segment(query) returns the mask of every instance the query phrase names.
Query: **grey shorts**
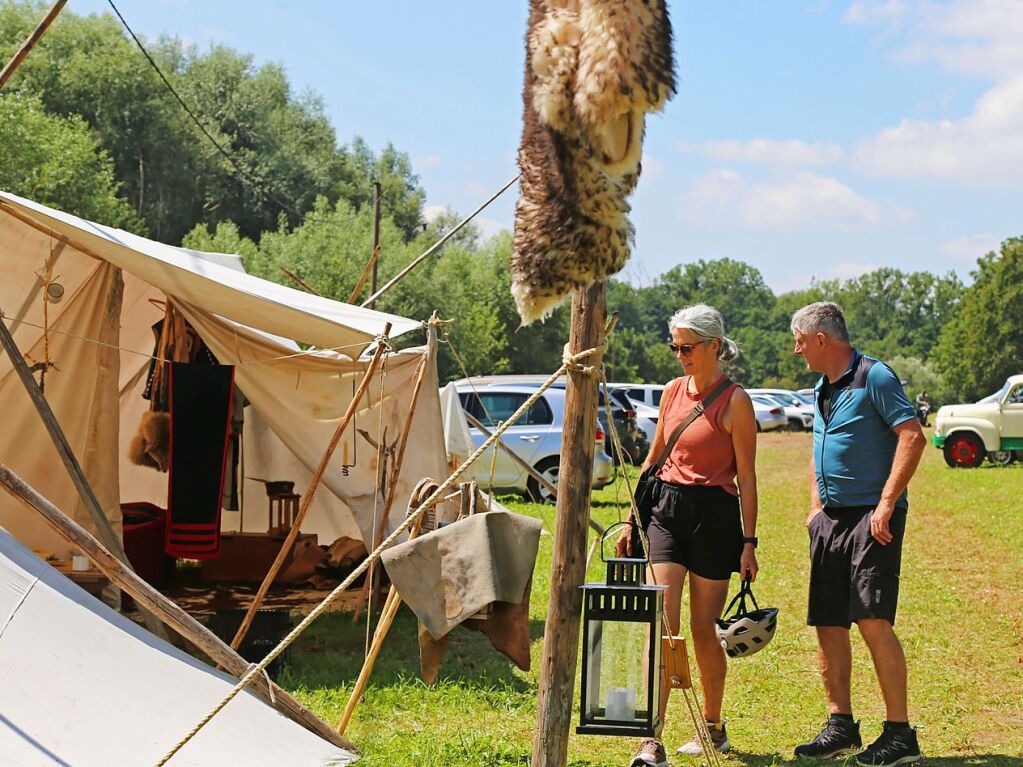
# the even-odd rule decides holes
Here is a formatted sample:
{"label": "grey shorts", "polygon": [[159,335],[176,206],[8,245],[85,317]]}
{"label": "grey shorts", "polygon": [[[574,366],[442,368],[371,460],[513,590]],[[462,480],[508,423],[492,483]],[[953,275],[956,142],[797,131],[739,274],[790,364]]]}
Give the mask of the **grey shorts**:
{"label": "grey shorts", "polygon": [[850,627],[852,623],[864,618],[880,618],[895,624],[901,566],[901,553],[906,521],[906,509],[896,509],[888,524],[894,540],[885,545],[878,543],[870,534],[870,516],[874,507],[827,508],[812,519],[809,527],[811,565],[807,624],[816,626]]}

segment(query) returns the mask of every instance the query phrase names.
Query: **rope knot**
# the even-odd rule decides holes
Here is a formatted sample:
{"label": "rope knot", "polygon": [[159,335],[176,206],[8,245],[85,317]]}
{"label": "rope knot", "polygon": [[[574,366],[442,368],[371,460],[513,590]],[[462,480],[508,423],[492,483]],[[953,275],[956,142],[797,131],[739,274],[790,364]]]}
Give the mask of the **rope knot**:
{"label": "rope knot", "polygon": [[582,351],[575,354],[570,353],[569,345],[565,344],[562,361],[567,371],[575,372],[592,377],[596,376],[603,375],[603,365],[590,365],[582,364],[581,360],[585,359],[590,356],[604,352],[607,347],[605,343]]}

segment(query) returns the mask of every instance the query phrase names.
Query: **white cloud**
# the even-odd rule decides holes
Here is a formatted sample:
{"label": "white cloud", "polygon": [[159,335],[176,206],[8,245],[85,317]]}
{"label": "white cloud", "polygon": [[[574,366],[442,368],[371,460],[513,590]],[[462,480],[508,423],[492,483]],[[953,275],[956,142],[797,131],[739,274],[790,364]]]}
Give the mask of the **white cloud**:
{"label": "white cloud", "polygon": [[989,233],[982,233],[973,235],[962,236],[945,242],[941,244],[939,250],[943,258],[948,260],[962,263],[973,264],[982,256],[992,251],[998,252],[1001,244],[999,238]]}
{"label": "white cloud", "polygon": [[698,153],[713,161],[721,162],[803,167],[828,165],[840,162],[844,157],[844,150],[835,142],[807,142],[795,139],[783,140],[757,138],[749,141],[725,140],[712,140],[697,144],[678,142],[675,147],[684,153]]}
{"label": "white cloud", "polygon": [[857,143],[852,152],[853,166],[867,173],[879,176],[941,178],[1000,186],[1020,186],[1023,182],[1023,75],[993,87],[977,101],[973,113],[963,119],[922,120],[907,119]]}
{"label": "white cloud", "polygon": [[813,271],[809,269],[789,274],[768,283],[777,294],[809,288],[814,280],[825,280],[836,279],[845,280],[855,278],[881,268],[878,264],[871,262],[845,261],[830,266],[822,271]]}
{"label": "white cloud", "polygon": [[423,208],[423,218],[427,223],[431,223],[440,215],[446,212],[448,208],[444,206],[436,205],[428,205]]}
{"label": "white cloud", "polygon": [[844,229],[883,226],[906,220],[912,216],[912,212],[897,206],[883,206],[865,198],[835,178],[804,171],[785,179],[766,183],[750,184],[732,169],[718,169],[700,178],[692,190],[683,196],[683,214],[695,223],[710,220],[731,221],[750,229],[810,227]]}
{"label": "white cloud", "polygon": [[643,154],[641,162],[642,176],[647,179],[652,179],[661,176],[665,168],[664,163],[647,154]]}
{"label": "white cloud", "polygon": [[428,154],[413,159],[413,166],[418,167],[439,167],[442,163],[442,157],[437,154]]}
{"label": "white cloud", "polygon": [[481,235],[481,239],[486,240],[504,231],[512,229],[510,225],[493,219],[476,217],[473,222],[479,229]]}

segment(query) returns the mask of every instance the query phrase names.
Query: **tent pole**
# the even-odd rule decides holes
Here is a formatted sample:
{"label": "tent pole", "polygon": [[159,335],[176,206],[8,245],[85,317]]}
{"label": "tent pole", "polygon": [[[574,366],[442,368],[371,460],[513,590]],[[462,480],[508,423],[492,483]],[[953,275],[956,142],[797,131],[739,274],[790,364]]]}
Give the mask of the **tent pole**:
{"label": "tent pole", "polygon": [[[0,310],[0,343],[5,349],[12,364],[42,420],[80,497],[92,520],[103,543],[127,568],[132,569],[121,542],[115,533],[64,434],[57,419],[29,368],[6,324],[2,310]],[[148,630],[162,638],[167,638],[159,621],[145,610],[140,610]]]}
{"label": "tent pole", "polygon": [[[140,605],[156,614],[180,635],[192,643],[230,673],[240,678],[248,671],[250,664],[233,651],[217,637],[175,603],[159,592],[122,563],[98,540],[31,487],[6,466],[0,463],[0,483],[6,491],[29,508],[35,510],[60,534],[88,557],[98,570],[127,593]],[[339,736],[337,732],[306,709],[287,693],[272,683],[272,696],[264,678],[258,676],[253,682],[254,689],[262,699],[300,725],[339,747],[357,751],[353,745]]]}
{"label": "tent pole", "polygon": [[384,328],[381,339],[356,391],[341,420],[302,499],[301,506],[284,542],[247,611],[231,644],[232,649],[237,649],[246,635],[254,617],[298,536],[303,521],[329,462],[361,399],[368,388],[376,369],[382,360],[387,348],[386,340],[391,331],[392,326],[389,321]]}
{"label": "tent pole", "polygon": [[0,73],[0,90],[4,87],[36,44],[41,38],[66,4],[67,0],[57,0],[44,18],[26,40]]}
{"label": "tent pole", "polygon": [[[559,484],[563,492],[558,494],[550,593],[541,660],[536,723],[531,764],[535,767],[562,767],[566,764],[578,650],[581,607],[581,586],[584,581],[591,485],[598,403],[597,380],[577,366],[569,366]],[[576,292],[572,299],[569,353],[575,354],[605,343],[606,284],[602,281]],[[593,366],[601,365],[601,352],[592,359]]]}

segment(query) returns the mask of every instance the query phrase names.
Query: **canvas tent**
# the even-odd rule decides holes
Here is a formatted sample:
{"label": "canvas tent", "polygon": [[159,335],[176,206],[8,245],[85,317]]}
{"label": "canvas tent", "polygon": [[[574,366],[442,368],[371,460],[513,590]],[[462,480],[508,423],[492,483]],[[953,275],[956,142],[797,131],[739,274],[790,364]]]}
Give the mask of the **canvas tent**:
{"label": "canvas tent", "polygon": [[[48,359],[54,364],[45,374],[45,394],[115,531],[120,529],[120,501],[166,502],[167,475],[128,463],[124,455],[147,403],[140,395],[153,347],[152,325],[164,314],[150,299],[171,300],[223,364],[234,364],[237,385],[252,405],[245,408],[243,515],[227,513],[222,518],[224,529],[266,530],[267,515],[262,480],[291,480],[302,494],[369,363],[362,355],[390,321],[393,337],[421,327],[417,321],[351,306],[256,278],[239,270],[233,257],[172,247],[75,217],[0,191],[0,308],[20,350],[32,365]],[[382,509],[373,442],[386,430],[385,444],[391,448],[401,432],[411,401],[411,383],[426,348],[388,354],[381,374],[375,376],[325,475],[302,531],[315,532],[325,544],[342,535],[370,540]],[[88,530],[95,530],[8,358],[0,356],[0,408],[5,422],[0,432],[0,459]],[[446,471],[435,363],[431,358],[413,417],[409,443],[388,528],[393,530],[416,481],[423,476],[441,477]],[[7,497],[0,497],[0,524],[32,549],[63,557],[69,554],[65,542]],[[64,288],[60,303],[48,303],[43,292],[48,279]],[[316,345],[325,351],[297,355],[294,342]]]}
{"label": "canvas tent", "polygon": [[[4,530],[0,529],[0,710],[0,752],[3,763],[24,767],[65,765],[105,767],[114,764],[155,764],[199,717],[233,687],[236,680],[192,658],[113,611],[39,559]],[[356,758],[282,716],[245,690],[171,760],[174,767],[221,765],[321,767],[348,764]]]}

